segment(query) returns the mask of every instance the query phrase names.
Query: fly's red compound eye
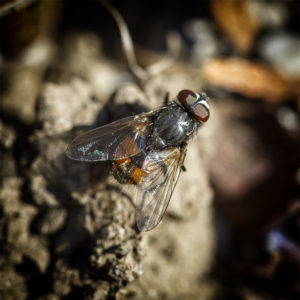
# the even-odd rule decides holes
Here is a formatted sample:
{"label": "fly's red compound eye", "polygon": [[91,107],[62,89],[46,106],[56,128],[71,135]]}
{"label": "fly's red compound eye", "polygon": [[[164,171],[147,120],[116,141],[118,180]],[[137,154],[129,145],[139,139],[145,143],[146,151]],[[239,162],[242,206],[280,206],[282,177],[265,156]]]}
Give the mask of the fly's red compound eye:
{"label": "fly's red compound eye", "polygon": [[199,96],[197,94],[190,90],[181,90],[178,94],[178,98],[181,103],[186,107],[188,107],[192,105],[198,100]]}
{"label": "fly's red compound eye", "polygon": [[198,120],[202,122],[206,122],[209,118],[210,114],[209,107],[207,101],[207,96],[203,93],[200,95],[190,90],[181,90],[178,95],[178,99],[185,108]]}
{"label": "fly's red compound eye", "polygon": [[206,122],[209,118],[210,114],[208,105],[206,101],[204,100],[203,100],[199,102],[193,107],[192,112],[195,117],[202,122]]}

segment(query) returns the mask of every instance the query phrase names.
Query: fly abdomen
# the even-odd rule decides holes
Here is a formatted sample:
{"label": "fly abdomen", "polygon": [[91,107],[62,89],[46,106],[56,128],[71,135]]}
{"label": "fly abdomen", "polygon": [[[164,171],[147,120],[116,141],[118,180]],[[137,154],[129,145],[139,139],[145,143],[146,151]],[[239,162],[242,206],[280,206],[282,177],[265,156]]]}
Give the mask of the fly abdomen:
{"label": "fly abdomen", "polygon": [[145,172],[141,170],[141,168],[134,163],[131,158],[125,158],[123,159],[114,161],[113,164],[113,170],[112,168],[113,175],[118,182],[122,184],[131,184],[136,185],[140,182],[142,178],[146,176]]}

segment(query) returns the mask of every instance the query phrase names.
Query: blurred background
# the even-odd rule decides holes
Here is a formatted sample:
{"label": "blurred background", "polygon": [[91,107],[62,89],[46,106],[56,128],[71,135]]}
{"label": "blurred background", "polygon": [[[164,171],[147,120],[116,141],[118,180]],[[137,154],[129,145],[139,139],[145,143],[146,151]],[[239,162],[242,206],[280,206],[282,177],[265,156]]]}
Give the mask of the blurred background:
{"label": "blurred background", "polygon": [[[139,79],[128,66],[118,27],[110,12],[98,0],[0,0],[0,147],[1,155],[0,212],[0,299],[296,299],[300,297],[300,181],[299,156],[300,134],[299,126],[300,96],[300,1],[290,0],[110,1],[124,19],[131,34],[138,63],[149,76]],[[134,199],[132,192],[124,191],[110,176],[110,164],[105,162],[88,164],[69,161],[64,154],[68,142],[78,133],[128,115],[160,106],[167,92],[173,98],[181,89],[204,90],[210,98],[211,118],[190,144],[186,161],[186,172],[182,172],[163,223],[152,232],[140,234],[134,228],[134,211],[129,201]]]}

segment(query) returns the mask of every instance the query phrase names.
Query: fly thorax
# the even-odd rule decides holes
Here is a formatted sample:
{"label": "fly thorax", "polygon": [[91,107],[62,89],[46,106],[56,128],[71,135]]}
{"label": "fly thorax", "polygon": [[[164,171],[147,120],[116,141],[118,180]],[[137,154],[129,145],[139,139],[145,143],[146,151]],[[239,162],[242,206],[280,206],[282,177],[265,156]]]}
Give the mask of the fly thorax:
{"label": "fly thorax", "polygon": [[155,146],[155,149],[163,149],[167,147],[180,145],[183,141],[187,140],[190,135],[193,131],[194,126],[194,122],[184,110],[181,107],[177,106],[171,108],[167,110],[160,115],[158,117],[154,123],[153,131],[149,143]]}

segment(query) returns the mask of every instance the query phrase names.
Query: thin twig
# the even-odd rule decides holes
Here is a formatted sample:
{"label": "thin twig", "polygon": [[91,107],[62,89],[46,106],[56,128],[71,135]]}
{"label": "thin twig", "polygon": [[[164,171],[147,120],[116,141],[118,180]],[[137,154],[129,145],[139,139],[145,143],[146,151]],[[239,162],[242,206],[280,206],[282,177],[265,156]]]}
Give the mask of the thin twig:
{"label": "thin twig", "polygon": [[115,20],[118,26],[120,33],[122,44],[128,63],[129,67],[135,76],[142,81],[148,78],[149,76],[148,72],[141,68],[137,63],[133,45],[129,30],[122,16],[121,15],[108,1],[104,0],[99,0],[106,8],[108,10]]}
{"label": "thin twig", "polygon": [[157,62],[149,66],[146,70],[139,66],[137,63],[136,57],[133,44],[130,33],[126,24],[123,18],[116,8],[115,8],[106,0],[99,0],[99,2],[103,4],[113,17],[115,20],[119,29],[121,38],[122,45],[129,67],[132,72],[139,80],[144,81],[149,78],[155,76],[169,68],[175,62],[175,58],[179,55],[181,48],[181,41],[180,37],[177,33],[173,32],[168,33],[167,38],[167,49],[168,54],[163,58]]}
{"label": "thin twig", "polygon": [[0,12],[0,17],[6,16],[7,15],[11,13],[19,10],[25,7],[30,5],[31,4],[37,0],[19,0],[17,1],[16,1],[1,5]]}

